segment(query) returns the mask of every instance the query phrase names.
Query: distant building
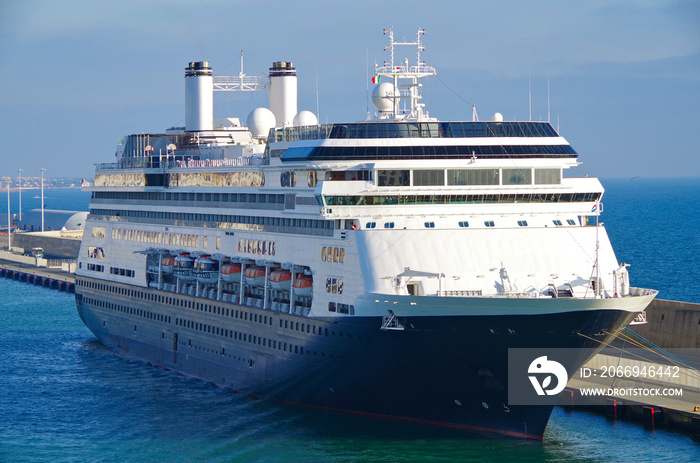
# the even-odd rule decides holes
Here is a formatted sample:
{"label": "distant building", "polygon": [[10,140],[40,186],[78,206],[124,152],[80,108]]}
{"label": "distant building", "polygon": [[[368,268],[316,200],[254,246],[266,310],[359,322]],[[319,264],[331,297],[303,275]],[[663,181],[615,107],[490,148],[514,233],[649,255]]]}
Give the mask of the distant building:
{"label": "distant building", "polygon": [[[59,230],[84,230],[85,223],[89,212],[81,211],[72,211],[44,209],[44,231]],[[20,230],[25,231],[41,231],[41,209],[34,209],[23,213],[22,218],[18,225]]]}

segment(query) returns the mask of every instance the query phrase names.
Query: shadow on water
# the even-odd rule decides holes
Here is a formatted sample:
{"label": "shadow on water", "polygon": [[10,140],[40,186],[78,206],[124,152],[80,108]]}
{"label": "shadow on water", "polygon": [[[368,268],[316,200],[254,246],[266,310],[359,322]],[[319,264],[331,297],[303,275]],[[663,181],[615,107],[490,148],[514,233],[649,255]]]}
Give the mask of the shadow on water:
{"label": "shadow on water", "polygon": [[[516,455],[519,461],[543,461],[549,459],[542,443],[384,419],[379,419],[281,404],[274,401],[256,398],[167,370],[117,355],[96,340],[84,341],[77,354],[89,377],[90,394],[96,397],[109,397],[108,401],[99,401],[93,405],[95,414],[112,417],[108,429],[92,437],[103,438],[108,434],[114,439],[132,441],[148,436],[149,441],[191,442],[194,446],[225,448],[232,459],[225,458],[220,461],[236,461],[236,455],[244,461],[251,459],[258,461],[482,461],[490,456],[508,458]],[[193,448],[187,448],[184,452],[192,457]]]}
{"label": "shadow on water", "polygon": [[[151,457],[211,461],[301,461],[305,462],[408,461],[512,461],[583,462],[640,461],[647,452],[653,452],[657,461],[698,461],[700,453],[690,438],[666,432],[652,431],[636,425],[607,421],[604,417],[555,409],[543,443],[452,429],[285,405],[273,401],[260,399],[171,371],[117,355],[95,340],[83,340],[74,351],[85,375],[81,387],[87,401],[82,420],[100,417],[105,422],[90,425],[76,433],[101,448],[106,445],[119,455],[133,451]],[[685,449],[679,457],[678,448]]]}

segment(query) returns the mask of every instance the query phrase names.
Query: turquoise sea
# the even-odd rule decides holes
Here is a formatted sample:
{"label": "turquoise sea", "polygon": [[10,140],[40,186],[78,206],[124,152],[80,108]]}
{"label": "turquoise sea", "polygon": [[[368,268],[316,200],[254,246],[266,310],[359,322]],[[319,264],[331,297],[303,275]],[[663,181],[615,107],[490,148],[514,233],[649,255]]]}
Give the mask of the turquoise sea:
{"label": "turquoise sea", "polygon": [[[543,442],[530,442],[304,409],[256,399],[132,360],[119,357],[103,347],[79,321],[72,295],[0,278],[0,462],[190,462],[408,462],[521,461],[525,462],[700,461],[700,442],[686,435],[606,419],[600,416],[555,408]],[[620,261],[629,262],[633,285],[660,289],[662,298],[700,302],[700,268],[694,260],[700,253],[700,179],[604,179],[605,190],[603,219]],[[58,198],[51,208],[78,210],[87,209],[87,195],[77,190],[45,190],[45,196]]]}

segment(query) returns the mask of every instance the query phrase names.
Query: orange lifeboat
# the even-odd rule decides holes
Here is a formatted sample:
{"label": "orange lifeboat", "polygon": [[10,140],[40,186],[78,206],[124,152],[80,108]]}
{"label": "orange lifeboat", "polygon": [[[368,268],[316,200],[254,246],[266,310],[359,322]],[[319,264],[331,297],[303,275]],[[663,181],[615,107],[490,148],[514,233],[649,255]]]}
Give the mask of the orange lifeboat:
{"label": "orange lifeboat", "polygon": [[273,289],[289,291],[291,287],[291,273],[289,270],[277,269],[270,273],[269,279],[270,285]]}
{"label": "orange lifeboat", "polygon": [[248,285],[256,287],[265,287],[265,277],[266,271],[265,267],[261,267],[253,266],[255,267],[246,268],[244,275],[245,280]]}
{"label": "orange lifeboat", "polygon": [[294,293],[300,296],[311,297],[313,289],[313,280],[312,276],[308,275],[299,275],[295,280],[293,285],[294,289]]}
{"label": "orange lifeboat", "polygon": [[221,275],[223,280],[227,282],[234,282],[232,283],[240,282],[240,275],[242,267],[240,263],[228,263],[221,266]]}
{"label": "orange lifeboat", "polygon": [[172,274],[173,272],[173,267],[175,264],[175,258],[172,256],[167,255],[169,256],[164,256],[161,260],[161,268],[162,272],[168,274]]}

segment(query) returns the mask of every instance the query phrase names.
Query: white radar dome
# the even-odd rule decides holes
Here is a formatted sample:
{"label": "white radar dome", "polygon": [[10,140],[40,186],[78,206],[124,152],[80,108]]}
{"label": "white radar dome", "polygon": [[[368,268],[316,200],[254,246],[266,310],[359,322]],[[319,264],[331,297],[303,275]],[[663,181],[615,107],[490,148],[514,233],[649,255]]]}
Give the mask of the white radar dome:
{"label": "white radar dome", "polygon": [[382,82],[373,89],[372,96],[372,101],[378,111],[383,112],[391,111],[393,108],[395,99],[394,97],[399,95],[397,90],[391,82]]}
{"label": "white radar dome", "polygon": [[253,136],[258,138],[263,137],[267,137],[270,129],[276,127],[276,118],[272,111],[266,108],[261,107],[253,110],[249,115],[247,119],[247,125]]}
{"label": "white radar dome", "polygon": [[311,126],[318,125],[318,120],[314,113],[310,111],[304,110],[296,114],[293,119],[293,126],[297,127],[304,126]]}
{"label": "white radar dome", "polygon": [[493,122],[503,122],[503,116],[501,113],[497,112],[492,115],[491,120]]}

